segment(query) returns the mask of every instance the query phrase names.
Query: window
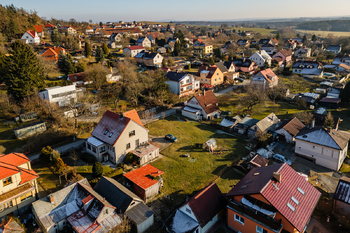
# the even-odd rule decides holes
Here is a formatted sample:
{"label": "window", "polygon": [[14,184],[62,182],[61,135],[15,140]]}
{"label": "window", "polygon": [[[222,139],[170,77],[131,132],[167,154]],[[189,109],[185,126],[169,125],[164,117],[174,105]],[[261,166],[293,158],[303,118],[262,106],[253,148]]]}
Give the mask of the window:
{"label": "window", "polygon": [[318,147],[314,146],[313,145],[313,149],[316,149]]}
{"label": "window", "polygon": [[129,137],[135,136],[135,130],[134,130],[130,132],[129,133]]}
{"label": "window", "polygon": [[92,150],[95,154],[96,152],[96,147],[92,147]]}
{"label": "window", "polygon": [[135,141],[135,148],[139,146],[139,139],[138,139],[136,140]]}
{"label": "window", "polygon": [[295,211],[295,207],[294,207],[289,203],[287,203],[287,206],[294,212]]}
{"label": "window", "polygon": [[187,208],[186,207],[186,211],[191,214],[191,210]]}
{"label": "window", "polygon": [[298,187],[297,189],[301,194],[305,195],[305,193],[302,189]]}
{"label": "window", "polygon": [[204,81],[207,82],[207,80]]}
{"label": "window", "polygon": [[113,132],[111,132],[108,137],[111,138],[113,134]]}
{"label": "window", "polygon": [[21,202],[23,202],[33,197],[31,192],[24,194],[20,196],[20,198]]}
{"label": "window", "polygon": [[256,232],[259,233],[267,233],[267,231],[261,227],[259,226],[256,227]]}
{"label": "window", "polygon": [[244,224],[244,218],[243,218],[240,216],[235,214],[235,221],[236,221],[242,224],[243,226]]}
{"label": "window", "polygon": [[2,212],[4,210],[9,208],[13,206],[12,201],[10,201],[5,203],[4,203],[0,205],[0,212]]}
{"label": "window", "polygon": [[87,144],[87,148],[90,150],[91,150],[91,146],[88,142]]}
{"label": "window", "polygon": [[299,204],[299,202],[296,198],[292,196],[291,198],[298,206]]}
{"label": "window", "polygon": [[105,136],[108,132],[108,131],[107,129],[104,133]]}
{"label": "window", "polygon": [[215,79],[215,83],[217,80],[218,79]]}
{"label": "window", "polygon": [[126,145],[126,149],[130,149],[130,143],[127,143]]}
{"label": "window", "polygon": [[106,151],[105,146],[101,146],[103,147],[100,147],[100,153],[102,153]]}
{"label": "window", "polygon": [[3,179],[3,186],[6,186],[12,183],[12,178],[10,177],[6,177],[8,178]]}

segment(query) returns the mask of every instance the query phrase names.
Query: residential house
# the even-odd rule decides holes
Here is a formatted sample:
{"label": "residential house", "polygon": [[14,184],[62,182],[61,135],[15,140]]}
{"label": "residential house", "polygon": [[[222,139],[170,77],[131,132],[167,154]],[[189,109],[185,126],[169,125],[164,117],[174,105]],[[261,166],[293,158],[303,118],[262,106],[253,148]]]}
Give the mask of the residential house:
{"label": "residential house", "polygon": [[44,232],[51,233],[62,231],[68,227],[72,232],[83,233],[88,232],[101,233],[108,232],[119,225],[122,221],[118,214],[117,209],[107,201],[99,194],[93,190],[86,178],[85,178],[45,197],[37,201],[32,204],[32,211],[36,221],[40,226]]}
{"label": "residential house", "polygon": [[269,68],[269,69],[262,70],[260,71],[256,74],[251,77],[251,80],[250,85],[260,88],[269,88],[276,87],[278,84],[278,78],[276,74]]}
{"label": "residential house", "polygon": [[39,176],[31,167],[30,159],[21,153],[11,153],[6,155],[4,154],[0,155],[0,178],[2,182],[0,182],[0,219],[1,219],[12,212],[15,216],[19,216],[23,213],[29,209],[29,205],[37,199],[38,189],[37,179]]}
{"label": "residential house", "polygon": [[250,44],[249,40],[243,39],[239,39],[237,42],[237,43],[239,46],[248,47]]}
{"label": "residential house", "polygon": [[149,52],[145,51],[141,51],[141,52],[135,55],[134,58],[137,63],[145,66],[161,68],[162,66],[163,56],[158,53]]}
{"label": "residential house", "polygon": [[268,53],[264,50],[258,50],[260,51],[255,52],[249,59],[257,63],[258,67],[262,67],[266,64],[265,63],[271,66],[271,63],[272,59]]}
{"label": "residential house", "polygon": [[350,66],[347,64],[342,63],[338,65],[335,67],[336,72],[337,71],[340,72],[344,71],[348,71],[349,73],[350,69]]}
{"label": "residential house", "polygon": [[229,191],[227,195],[230,199],[227,209],[227,226],[236,232],[249,233],[256,232],[260,233],[275,232],[297,232],[304,233],[310,221],[312,215],[322,194],[286,163],[272,164],[274,165],[253,168]]}
{"label": "residential house", "polygon": [[57,86],[45,88],[45,90],[40,92],[39,93],[39,97],[40,97],[45,100],[47,100],[51,103],[55,103],[60,107],[62,107],[70,104],[72,99],[77,102],[77,94],[82,91],[77,89],[76,90],[76,85],[72,84],[72,85],[65,86],[61,87],[62,86]]}
{"label": "residential house", "polygon": [[267,54],[272,55],[273,55],[276,50],[274,45],[270,44],[265,44],[261,45],[261,50],[264,50]]}
{"label": "residential house", "polygon": [[323,67],[321,63],[316,61],[309,60],[305,60],[303,61],[298,61],[293,64],[292,68],[292,72],[297,74],[301,74],[303,77],[310,78],[322,78],[323,76]]}
{"label": "residential house", "polygon": [[157,50],[158,53],[163,54],[167,52],[166,48],[164,47],[159,47]]}
{"label": "residential house", "polygon": [[116,47],[116,43],[112,41],[111,41],[107,44],[108,48],[113,49],[117,48]]}
{"label": "residential house", "polygon": [[302,59],[309,58],[311,55],[311,48],[303,47],[301,47],[295,51],[294,54],[296,58]]}
{"label": "residential house", "polygon": [[25,231],[12,217],[9,217],[9,219],[4,221],[0,224],[0,232],[5,233],[24,233]]}
{"label": "residential house", "polygon": [[93,83],[93,81],[89,80],[88,79],[88,73],[86,72],[83,72],[79,73],[69,74],[67,78],[67,81],[71,81],[74,85],[78,86],[87,85]]}
{"label": "residential house", "polygon": [[295,41],[291,39],[287,39],[284,43],[284,49],[290,50],[294,50],[295,49],[297,45],[296,41]]}
{"label": "residential house", "polygon": [[144,143],[146,144],[141,145],[131,152],[134,156],[134,161],[137,161],[137,164],[141,166],[154,161],[159,158],[159,147],[149,143]]}
{"label": "residential house", "polygon": [[34,135],[37,135],[47,130],[46,123],[42,121],[37,121],[39,122],[34,122],[30,124],[18,127],[14,129],[13,130],[15,135],[17,139],[24,139]]}
{"label": "residential house", "polygon": [[106,81],[109,83],[115,83],[121,80],[122,77],[121,76],[116,69],[114,69],[110,68],[110,73],[106,75]]}
{"label": "residential house", "polygon": [[130,188],[133,187],[133,190],[136,195],[140,197],[143,201],[147,201],[157,195],[162,187],[163,187],[163,178],[159,177],[165,173],[156,168],[149,164],[146,165],[140,168],[134,170],[123,175],[126,179],[126,187]]}
{"label": "residential house", "polygon": [[251,138],[256,138],[257,136],[257,134],[267,133],[274,130],[277,124],[280,120],[278,118],[274,113],[270,113],[270,114],[249,128],[248,132],[248,136]]}
{"label": "residential house", "polygon": [[257,154],[249,161],[250,169],[257,167],[261,167],[268,166],[269,160],[263,157],[258,154]]}
{"label": "residential house", "polygon": [[202,42],[203,43],[194,43],[193,46],[194,51],[194,55],[196,55],[200,57],[205,57],[203,56],[209,55],[213,53],[213,46],[210,44]]}
{"label": "residential house", "polygon": [[236,72],[240,72],[238,71],[245,72],[251,74],[253,74],[256,70],[258,67],[257,63],[247,58],[243,58],[239,59],[233,59],[233,62],[235,66]]}
{"label": "residential house", "polygon": [[132,192],[114,179],[108,177],[102,176],[99,180],[95,186],[94,185],[94,190],[108,201],[112,205],[115,207],[119,214],[125,214],[136,227],[137,229],[137,233],[142,233],[151,227],[154,223],[154,213],[149,207],[145,205],[142,199],[137,196]]}
{"label": "residential house", "polygon": [[272,44],[272,43],[271,39],[265,38],[267,39],[260,39],[258,43],[260,45],[268,44]]}
{"label": "residential house", "polygon": [[75,35],[77,34],[77,30],[73,27],[69,25],[63,25],[65,26],[61,26],[59,29],[60,32],[62,33],[66,33],[66,32],[70,35]]}
{"label": "residential house", "polygon": [[346,157],[348,148],[348,143],[350,138],[350,134],[344,131],[334,130],[330,128],[316,127],[310,126],[312,127],[306,128],[306,127],[298,133],[296,137],[295,153],[315,162],[315,163],[328,168],[338,171]]}
{"label": "residential house", "polygon": [[194,76],[190,74],[175,72],[171,72],[170,70],[165,76],[167,77],[167,81],[164,82],[170,86],[170,88],[171,92],[176,94],[180,97],[187,96],[185,95],[193,94],[198,90],[200,89],[200,81],[196,80]]}
{"label": "residential house", "polygon": [[334,201],[333,208],[333,212],[334,212],[341,215],[348,216],[350,215],[350,194],[349,190],[350,186],[350,178],[343,176],[339,181],[335,192],[333,195],[333,203]]}
{"label": "residential house", "polygon": [[295,96],[295,100],[299,99],[300,100],[304,101],[309,104],[315,104],[318,99],[320,98],[320,94],[314,93],[307,92],[303,93],[299,93],[296,95]]}
{"label": "residential house", "polygon": [[108,110],[103,116],[91,134],[92,136],[86,140],[86,146],[87,152],[95,156],[97,160],[101,162],[108,160],[115,164],[118,164],[124,161],[126,154],[136,149],[140,146],[148,142],[148,130],[143,125],[135,109],[122,114],[118,114]]}
{"label": "residential house", "polygon": [[214,64],[220,69],[223,74],[225,80],[225,77],[231,80],[237,79],[239,76],[239,72],[235,72],[236,70],[234,63],[231,61],[226,61],[222,62],[218,62]]}
{"label": "residential house", "polygon": [[146,34],[146,37],[150,40],[152,44],[155,44],[157,38],[158,39],[164,37],[164,34],[162,33],[154,32],[150,32]]}
{"label": "residential house", "polygon": [[49,61],[53,61],[57,62],[60,53],[65,54],[66,54],[66,50],[64,48],[60,47],[57,47],[56,46],[52,47],[46,48],[41,52],[38,54],[46,60]]}
{"label": "residential house", "polygon": [[141,46],[145,48],[150,48],[151,46],[151,41],[147,38],[149,37],[139,37],[136,42],[135,45],[137,45]]}
{"label": "residential house", "polygon": [[[227,117],[229,116],[224,117],[220,124],[218,125],[225,131],[231,132],[233,130],[234,126],[236,126],[242,119],[237,115],[233,117]],[[223,114],[223,112],[221,112],[221,117]]]}
{"label": "residential house", "polygon": [[27,31],[22,35],[21,40],[21,41],[27,44],[39,44],[40,42],[40,38],[37,33],[36,31]]}
{"label": "residential house", "polygon": [[[34,25],[32,26],[37,33],[40,38],[43,38],[44,36],[44,32],[43,28],[45,28],[41,25]],[[28,30],[30,30],[29,28]]]}
{"label": "residential house", "polygon": [[224,81],[224,76],[221,70],[215,65],[211,66],[201,66],[197,73],[196,73],[195,77],[198,82],[199,80],[201,84],[207,84],[213,86],[219,85],[223,83]]}
{"label": "residential house", "polygon": [[279,43],[279,41],[275,38],[271,38],[270,44],[275,45],[273,46],[277,46]]}
{"label": "residential house", "polygon": [[142,46],[137,45],[135,46],[129,46],[123,49],[123,55],[125,56],[134,57],[139,53],[145,50],[146,49]]}
{"label": "residential house", "polygon": [[121,33],[112,33],[110,37],[110,41],[117,42],[121,42],[122,38],[123,40],[123,35],[125,34]]}
{"label": "residential house", "polygon": [[219,109],[218,105],[219,101],[215,95],[212,91],[204,91],[203,94],[197,94],[192,97],[187,103],[185,107],[182,110],[182,115],[191,119],[196,120],[208,120],[213,119],[215,115],[219,113]]}
{"label": "residential house", "polygon": [[335,65],[339,65],[343,63],[343,64],[350,65],[350,55],[344,54],[346,55],[337,55],[333,60],[332,64]]}
{"label": "residential house", "polygon": [[213,183],[208,186],[200,191],[187,202],[180,207],[176,211],[165,223],[166,228],[168,232],[172,232],[183,233],[189,232],[204,233],[213,231],[212,227],[224,214],[227,201],[226,201],[216,183]]}
{"label": "residential house", "polygon": [[85,34],[90,35],[88,34],[93,34],[94,32],[93,28],[92,28],[89,26],[87,26],[85,30]]}
{"label": "residential house", "polygon": [[335,54],[339,54],[340,53],[342,48],[341,47],[340,45],[329,45],[327,48],[327,52],[331,52]]}
{"label": "residential house", "polygon": [[295,142],[295,137],[305,126],[304,124],[299,121],[295,116],[293,119],[283,121],[281,125],[276,128],[275,133],[279,136],[277,136],[279,141],[286,141],[287,143],[291,143]]}
{"label": "residential house", "polygon": [[241,135],[246,135],[248,130],[258,122],[260,121],[247,116],[241,120],[234,128],[234,132]]}
{"label": "residential house", "polygon": [[283,49],[281,50],[274,55],[273,54],[272,59],[276,60],[278,62],[279,66],[282,66],[285,62],[287,65],[287,66],[292,63],[292,56],[293,52],[290,50]]}
{"label": "residential house", "polygon": [[47,22],[44,26],[46,33],[51,34],[53,29],[57,27],[56,26],[52,24],[48,23]]}

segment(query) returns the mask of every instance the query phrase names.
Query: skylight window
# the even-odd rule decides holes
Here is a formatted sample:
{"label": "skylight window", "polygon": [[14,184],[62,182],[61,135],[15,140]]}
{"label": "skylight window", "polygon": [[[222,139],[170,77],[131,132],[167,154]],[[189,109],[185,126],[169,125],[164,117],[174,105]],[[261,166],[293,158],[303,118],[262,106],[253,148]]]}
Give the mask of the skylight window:
{"label": "skylight window", "polygon": [[254,177],[255,176],[259,175],[259,173],[254,173]]}
{"label": "skylight window", "polygon": [[295,211],[295,207],[294,207],[289,203],[287,203],[287,206],[294,212]]}
{"label": "skylight window", "polygon": [[111,132],[108,137],[111,138],[113,134],[113,132]]}
{"label": "skylight window", "polygon": [[299,204],[299,202],[296,198],[292,196],[291,198],[298,206]]}
{"label": "skylight window", "polygon": [[107,129],[104,133],[105,136],[108,132],[108,131]]}
{"label": "skylight window", "polygon": [[240,187],[243,189],[247,187],[247,186],[248,185],[244,185]]}
{"label": "skylight window", "polygon": [[298,187],[297,189],[301,194],[305,195],[305,193],[302,189]]}

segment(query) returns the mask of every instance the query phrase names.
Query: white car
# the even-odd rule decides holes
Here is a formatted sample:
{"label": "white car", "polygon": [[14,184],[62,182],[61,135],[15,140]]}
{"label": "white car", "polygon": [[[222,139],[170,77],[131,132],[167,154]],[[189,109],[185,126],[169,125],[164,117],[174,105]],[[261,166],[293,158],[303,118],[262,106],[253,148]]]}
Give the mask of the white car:
{"label": "white car", "polygon": [[290,167],[292,164],[292,162],[291,161],[286,159],[284,156],[279,154],[276,154],[272,156],[273,160],[277,161],[278,162],[284,163],[284,162],[288,164]]}

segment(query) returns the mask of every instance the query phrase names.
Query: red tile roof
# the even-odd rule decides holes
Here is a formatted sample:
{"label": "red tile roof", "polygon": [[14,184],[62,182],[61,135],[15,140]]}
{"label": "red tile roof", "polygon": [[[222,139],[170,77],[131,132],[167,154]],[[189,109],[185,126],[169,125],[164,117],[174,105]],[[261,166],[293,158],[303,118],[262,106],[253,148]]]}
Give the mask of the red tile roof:
{"label": "red tile roof", "polygon": [[[125,114],[121,115],[117,113],[107,110],[91,134],[93,136],[104,142],[109,144],[110,145],[114,145],[117,141],[119,137],[123,132],[126,127],[129,123],[132,120],[143,127],[142,123],[136,111],[132,110],[125,113]],[[107,132],[106,134],[104,133]]]}
{"label": "red tile roof", "polygon": [[216,72],[220,72],[222,73],[220,69],[215,65],[211,66],[201,66],[196,75],[198,77],[200,77],[201,72],[204,71],[208,71],[208,73],[206,77],[207,78],[212,78],[213,76]]}
{"label": "red tile roof", "polygon": [[33,170],[29,170],[21,168],[20,170],[21,174],[21,180],[20,184],[23,184],[31,180],[38,178],[40,176]]}
{"label": "red tile roof", "polygon": [[33,29],[34,28],[36,32],[41,33],[43,30],[43,26],[41,25],[33,25]]}
{"label": "red tile roof", "polygon": [[36,31],[33,31],[30,30],[26,31],[28,34],[34,38],[35,38],[36,34]]}
{"label": "red tile roof", "polygon": [[197,220],[202,228],[210,221],[212,220],[214,216],[224,209],[227,203],[216,183],[212,183],[194,196],[186,203],[184,205],[188,204],[189,205]]}
{"label": "red tile roof", "polygon": [[5,155],[6,154],[0,155],[0,162],[3,163],[10,164],[8,165],[18,166],[30,161],[24,154],[20,153],[12,153]]}
{"label": "red tile roof", "polygon": [[[285,163],[283,164],[276,164],[264,167],[253,168],[227,195],[228,196],[259,194],[259,193],[274,207],[299,231],[302,232],[308,221],[321,195],[321,193],[288,165]],[[281,182],[279,182],[273,178],[273,173],[275,172],[281,175]],[[288,203],[295,208],[295,212],[287,206]],[[298,205],[290,198],[294,197],[299,203]],[[303,194],[298,190],[298,188],[302,190]]]}
{"label": "red tile roof", "polygon": [[61,51],[62,51],[64,55],[65,53],[66,52],[64,48],[60,47],[59,47],[53,46],[55,47],[50,47],[43,50],[40,54],[40,56],[44,57],[47,60],[57,61],[58,60],[58,56]]}
{"label": "red tile roof", "polygon": [[131,46],[125,47],[131,50],[133,50],[146,49],[144,47],[140,45],[135,45],[137,46]]}
{"label": "red tile roof", "polygon": [[158,180],[150,178],[149,175],[151,175],[155,177],[162,175],[164,172],[156,168],[149,164],[147,165],[142,167],[138,169],[132,171],[128,173],[124,174],[124,176],[135,184],[144,189],[146,189],[158,183]]}
{"label": "red tile roof", "polygon": [[12,153],[5,155],[6,154],[0,155],[0,180],[18,173],[21,173],[21,180],[20,184],[26,183],[27,182],[33,179],[38,178],[38,174],[33,170],[29,170],[22,168],[17,167],[19,166],[26,163],[30,161],[24,154],[20,153]]}
{"label": "red tile roof", "polygon": [[56,27],[55,25],[48,23],[47,23],[43,26],[46,28],[51,28],[49,29]]}
{"label": "red tile roof", "polygon": [[258,73],[261,73],[265,78],[265,79],[269,82],[273,81],[271,79],[276,76],[277,78],[278,80],[278,78],[274,72],[269,68],[269,69],[262,70]]}
{"label": "red tile roof", "polygon": [[88,74],[85,72],[80,72],[82,73],[69,74],[68,77],[70,81],[75,82],[81,81],[85,81]]}

